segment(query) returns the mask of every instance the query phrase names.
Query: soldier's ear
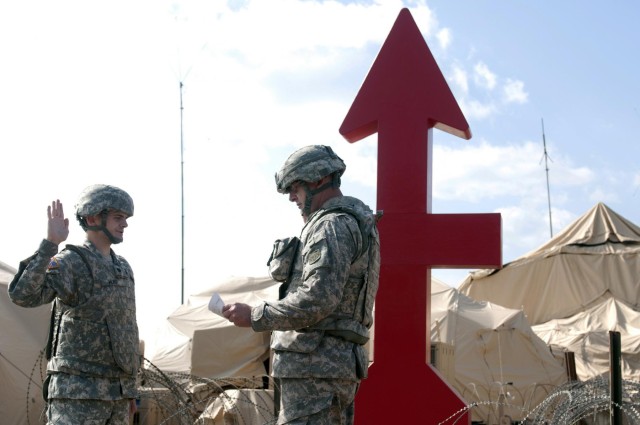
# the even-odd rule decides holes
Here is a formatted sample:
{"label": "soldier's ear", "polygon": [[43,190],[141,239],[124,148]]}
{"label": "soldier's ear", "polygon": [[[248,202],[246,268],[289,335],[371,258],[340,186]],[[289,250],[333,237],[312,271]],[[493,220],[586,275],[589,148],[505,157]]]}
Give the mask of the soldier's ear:
{"label": "soldier's ear", "polygon": [[315,188],[321,187],[328,183],[332,180],[332,175],[328,175],[313,183],[308,183],[309,188],[312,189],[317,189]]}
{"label": "soldier's ear", "polygon": [[92,215],[85,217],[85,218],[87,225],[92,226],[99,225],[101,224],[100,215]]}

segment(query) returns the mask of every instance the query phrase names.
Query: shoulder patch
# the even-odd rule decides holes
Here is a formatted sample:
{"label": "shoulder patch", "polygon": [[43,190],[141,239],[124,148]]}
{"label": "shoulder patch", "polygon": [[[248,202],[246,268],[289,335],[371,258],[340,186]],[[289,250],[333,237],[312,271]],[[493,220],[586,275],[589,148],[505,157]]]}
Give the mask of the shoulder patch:
{"label": "shoulder patch", "polygon": [[313,264],[319,260],[321,256],[321,251],[318,249],[317,249],[310,252],[307,259],[308,264]]}
{"label": "shoulder patch", "polygon": [[57,258],[52,256],[48,265],[47,270],[55,270],[59,268],[60,266],[60,264]]}

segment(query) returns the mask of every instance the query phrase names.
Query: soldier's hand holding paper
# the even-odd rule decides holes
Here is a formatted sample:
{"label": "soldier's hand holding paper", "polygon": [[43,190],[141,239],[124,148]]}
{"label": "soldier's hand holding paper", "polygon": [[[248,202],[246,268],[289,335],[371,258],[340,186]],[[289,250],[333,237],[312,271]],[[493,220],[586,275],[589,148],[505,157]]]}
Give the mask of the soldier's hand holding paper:
{"label": "soldier's hand holding paper", "polygon": [[251,311],[252,307],[246,304],[240,303],[234,303],[232,304],[224,305],[222,312],[223,316],[235,325],[239,327],[251,327]]}

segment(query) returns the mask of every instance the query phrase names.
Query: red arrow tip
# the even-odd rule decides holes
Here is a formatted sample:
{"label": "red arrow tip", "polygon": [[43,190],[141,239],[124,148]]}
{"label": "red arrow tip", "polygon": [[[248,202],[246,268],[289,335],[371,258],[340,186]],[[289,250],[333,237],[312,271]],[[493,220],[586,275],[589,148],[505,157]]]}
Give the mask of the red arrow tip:
{"label": "red arrow tip", "polygon": [[429,127],[433,127],[465,139],[472,138],[469,126],[408,9],[404,8],[400,13],[380,51],[339,130],[342,135],[350,142],[355,142],[376,132],[378,127],[378,121],[390,116],[406,116],[408,122],[409,116],[428,121]]}

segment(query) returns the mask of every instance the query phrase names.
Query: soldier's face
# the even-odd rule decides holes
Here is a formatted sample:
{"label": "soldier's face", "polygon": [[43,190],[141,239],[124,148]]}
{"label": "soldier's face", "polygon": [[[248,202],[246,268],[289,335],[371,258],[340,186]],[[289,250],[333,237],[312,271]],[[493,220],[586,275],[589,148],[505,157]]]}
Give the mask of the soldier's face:
{"label": "soldier's face", "polygon": [[118,210],[109,210],[107,217],[106,223],[106,227],[109,232],[115,237],[123,241],[124,228],[128,227],[127,219],[130,217],[125,213]]}
{"label": "soldier's face", "polygon": [[294,182],[290,187],[288,192],[289,196],[289,202],[295,202],[299,210],[303,209],[307,194],[301,182]]}

